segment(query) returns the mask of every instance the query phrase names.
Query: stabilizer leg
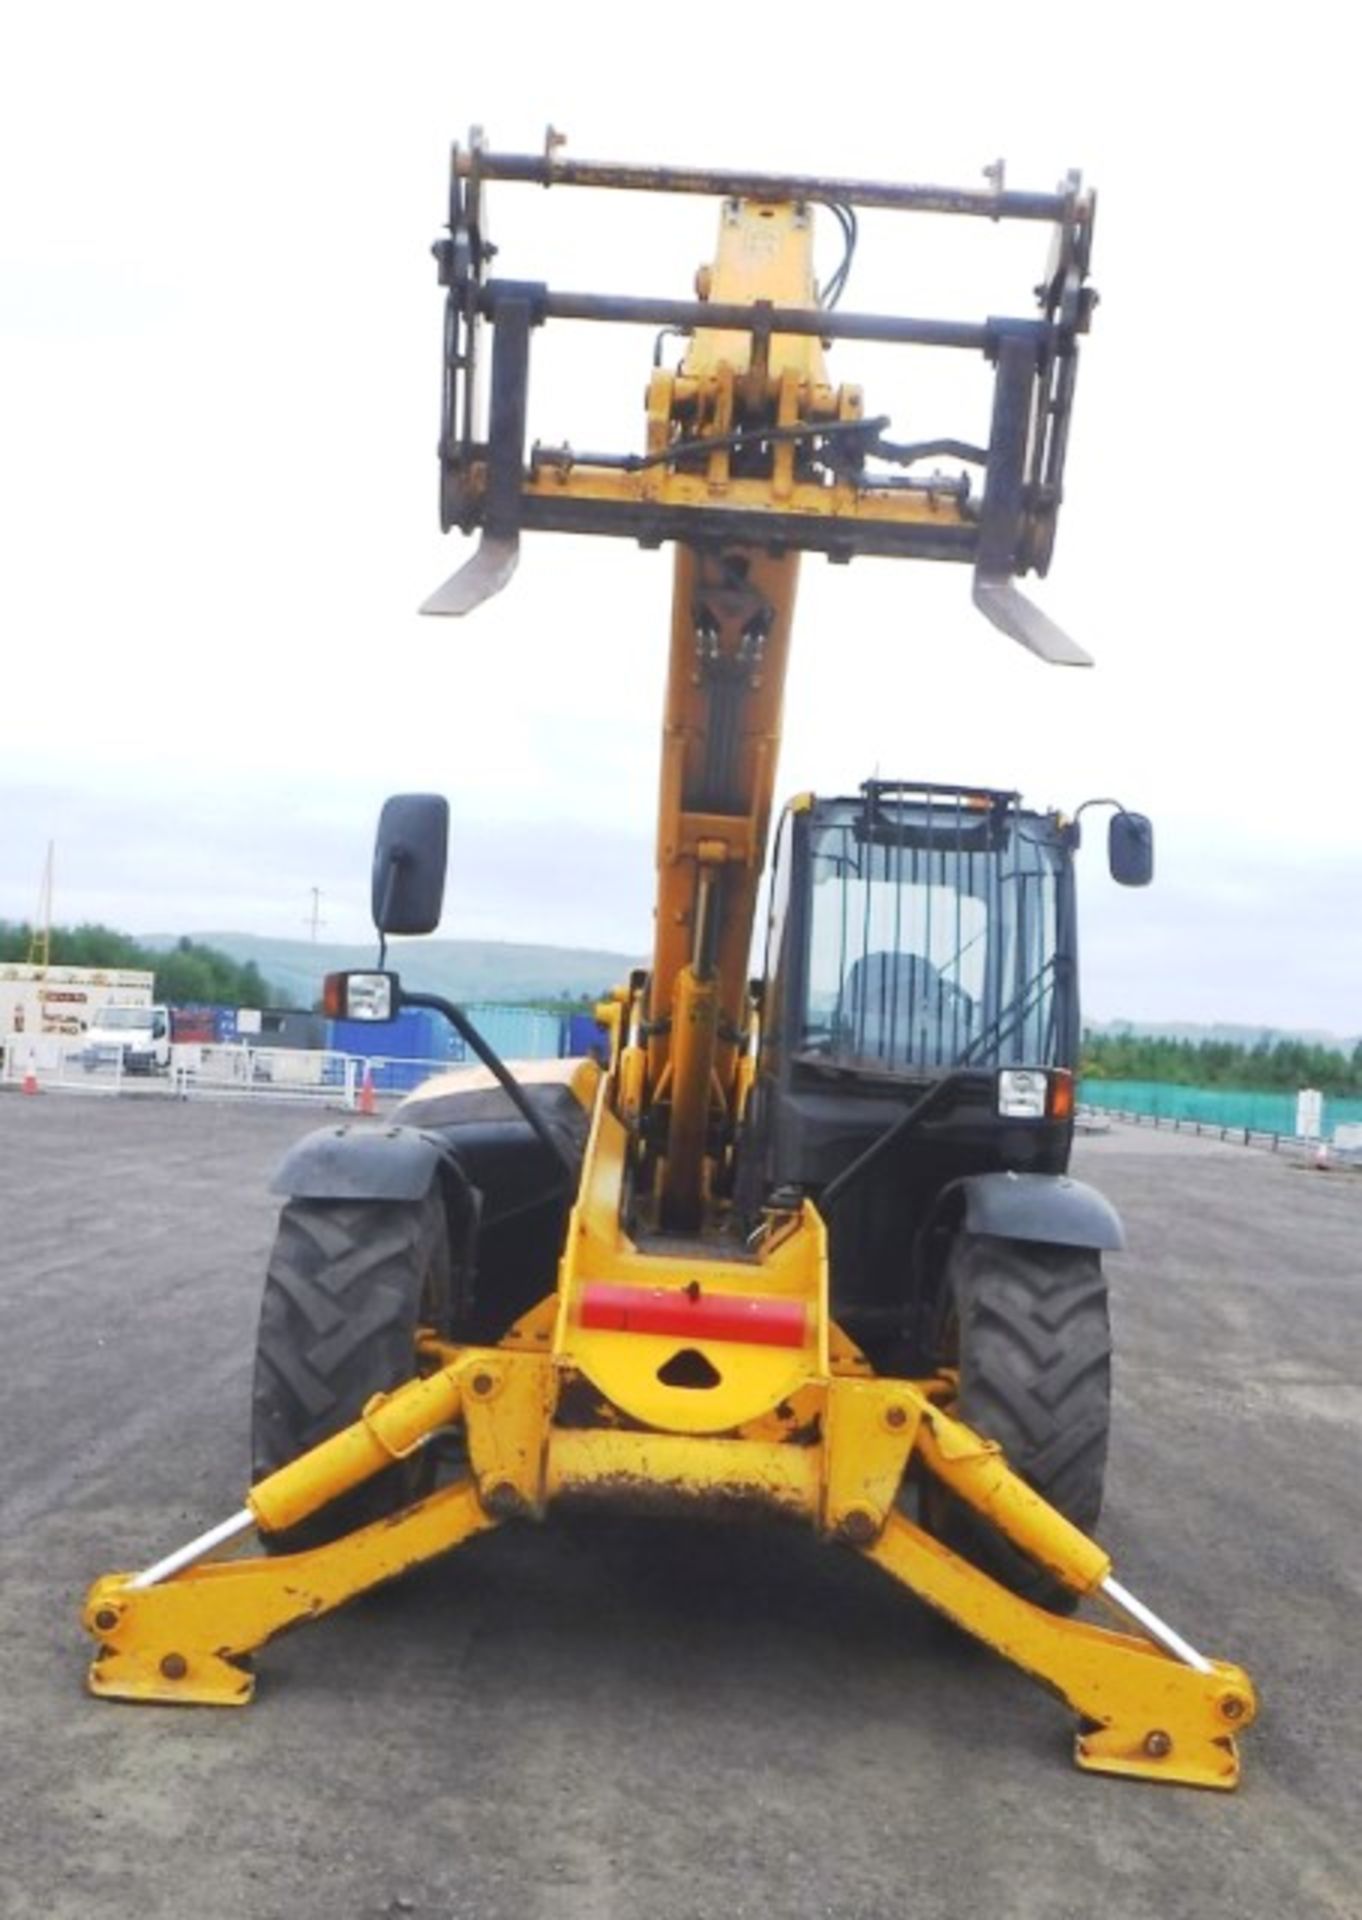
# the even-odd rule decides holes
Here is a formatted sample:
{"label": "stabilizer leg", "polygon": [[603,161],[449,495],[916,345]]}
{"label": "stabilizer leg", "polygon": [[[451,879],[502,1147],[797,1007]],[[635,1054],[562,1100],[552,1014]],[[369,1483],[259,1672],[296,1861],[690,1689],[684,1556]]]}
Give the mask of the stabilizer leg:
{"label": "stabilizer leg", "polygon": [[1257,1703],[1246,1673],[1231,1664],[1207,1661],[1204,1674],[1143,1640],[1052,1614],[1021,1599],[896,1512],[863,1552],[927,1603],[1062,1696],[1084,1720],[1074,1748],[1077,1764],[1087,1770],[1227,1790],[1237,1785],[1239,1765],[1235,1733],[1252,1723]]}
{"label": "stabilizer leg", "polygon": [[83,1624],[101,1646],[88,1674],[92,1693],[125,1700],[225,1706],[247,1705],[254,1692],[254,1679],[245,1657],[290,1626],[322,1616],[360,1594],[450,1550],[499,1521],[483,1507],[472,1481],[465,1477],[412,1507],[321,1547],[290,1556],[207,1563],[187,1568],[163,1583],[138,1587],[136,1575],[112,1574],[97,1581],[87,1597]]}

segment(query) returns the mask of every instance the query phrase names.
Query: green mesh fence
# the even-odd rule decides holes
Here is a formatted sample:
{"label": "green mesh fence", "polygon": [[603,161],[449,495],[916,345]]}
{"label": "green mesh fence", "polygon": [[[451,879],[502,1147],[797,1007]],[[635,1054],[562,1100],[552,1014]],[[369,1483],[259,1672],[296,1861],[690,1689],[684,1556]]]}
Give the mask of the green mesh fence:
{"label": "green mesh fence", "polygon": [[[1198,1123],[1212,1127],[1295,1136],[1296,1094],[1276,1091],[1196,1087],[1149,1081],[1085,1079],[1081,1082],[1079,1097],[1084,1104],[1105,1110],[1144,1114],[1163,1119]],[[1324,1097],[1323,1135],[1327,1139],[1337,1125],[1362,1122],[1362,1098]]]}

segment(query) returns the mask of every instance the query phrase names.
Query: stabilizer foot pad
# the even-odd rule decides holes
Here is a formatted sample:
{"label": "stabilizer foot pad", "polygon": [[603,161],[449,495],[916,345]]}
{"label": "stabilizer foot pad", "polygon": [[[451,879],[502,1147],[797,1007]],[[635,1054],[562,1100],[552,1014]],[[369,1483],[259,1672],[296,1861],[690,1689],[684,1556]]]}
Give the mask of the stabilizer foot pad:
{"label": "stabilizer foot pad", "polygon": [[255,1676],[249,1669],[215,1655],[199,1653],[188,1659],[172,1654],[160,1658],[104,1648],[89,1667],[88,1686],[93,1695],[158,1704],[237,1707],[249,1704],[255,1692]]}

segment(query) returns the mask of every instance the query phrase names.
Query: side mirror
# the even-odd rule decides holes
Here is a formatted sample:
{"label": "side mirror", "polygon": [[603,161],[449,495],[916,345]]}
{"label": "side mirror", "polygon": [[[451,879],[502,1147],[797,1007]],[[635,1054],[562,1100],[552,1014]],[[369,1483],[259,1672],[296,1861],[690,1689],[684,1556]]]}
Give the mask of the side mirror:
{"label": "side mirror", "polygon": [[1154,864],[1152,823],[1145,815],[1118,810],[1109,822],[1108,845],[1109,870],[1114,881],[1125,886],[1146,886],[1152,881]]}
{"label": "side mirror", "polygon": [[384,803],[377,831],[372,880],[372,915],[381,935],[427,934],[436,928],[440,919],[446,868],[449,812],[446,798],[437,795],[417,794],[392,796]]}

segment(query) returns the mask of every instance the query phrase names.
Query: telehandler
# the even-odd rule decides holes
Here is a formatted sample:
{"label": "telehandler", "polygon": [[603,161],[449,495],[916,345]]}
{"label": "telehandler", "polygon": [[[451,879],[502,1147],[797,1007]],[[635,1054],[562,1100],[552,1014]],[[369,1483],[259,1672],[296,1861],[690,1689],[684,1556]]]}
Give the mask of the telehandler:
{"label": "telehandler", "polygon": [[[87,1598],[94,1692],[124,1699],[235,1705],[252,1697],[251,1653],[274,1636],[503,1522],[576,1499],[663,1509],[773,1509],[845,1544],[1064,1698],[1078,1715],[1077,1763],[1107,1773],[1229,1789],[1256,1699],[1240,1668],[1204,1657],[1122,1586],[1095,1540],[1107,1443],[1110,1347],[1102,1255],[1123,1245],[1111,1205],[1068,1175],[1079,1037],[1073,864],[1079,820],[1026,808],[1014,792],[874,778],[849,796],[795,798],[778,828],[761,978],[747,979],[801,553],[968,563],[976,603],[998,627],[1052,664],[1085,665],[1088,657],[1017,590],[1016,576],[1048,568],[1079,352],[1095,300],[1087,279],[1095,200],[1073,174],[1053,193],[1015,192],[995,167],[982,191],[573,161],[552,131],[541,156],[455,148],[448,230],[435,249],[447,298],[440,513],[481,543],[424,610],[463,615],[510,579],[524,529],[610,535],[677,548],[663,732],[654,958],[600,1007],[609,1058],[508,1069],[456,1005],[405,990],[384,964],[387,937],[433,931],[445,883],[447,808],[436,796],[400,795],[384,807],[372,876],[379,968],[327,980],[330,1011],[383,1022],[407,1005],[443,1008],[484,1066],[428,1082],[381,1124],[326,1128],[294,1148],[275,1183],[286,1197],[261,1312],[254,1396],[254,1483],[240,1512],[142,1573],[104,1576]],[[719,244],[691,299],[608,296],[489,276],[488,182],[717,197]],[[1045,225],[1051,252],[1031,315],[960,323],[851,312],[839,307],[863,210]],[[526,444],[531,343],[537,330],[567,319],[656,331],[641,453]],[[988,440],[894,440],[855,387],[830,385],[824,352],[845,339],[980,356],[993,377]],[[1118,807],[1107,833],[1113,878],[1139,886],[1153,871],[1149,822]],[[836,223],[844,258],[821,289],[813,270],[815,217]],[[1119,1625],[1068,1618],[1083,1595]],[[255,1530],[263,1555],[221,1554]]]}

